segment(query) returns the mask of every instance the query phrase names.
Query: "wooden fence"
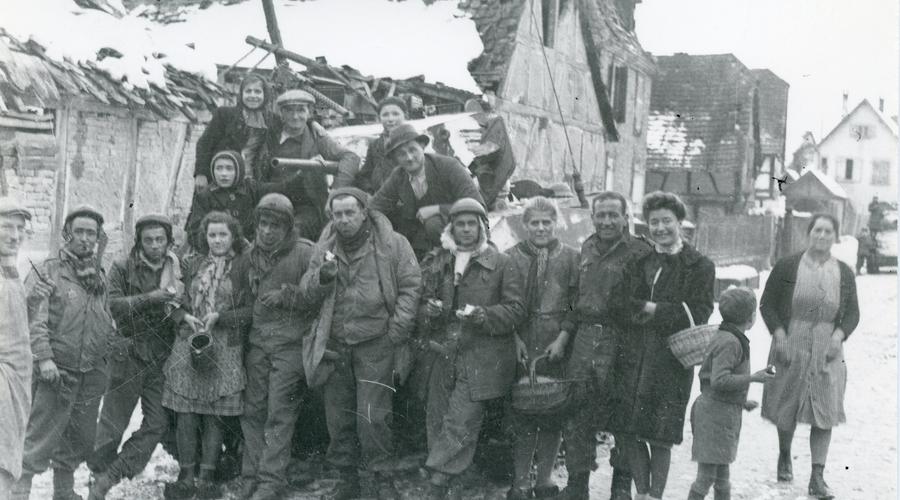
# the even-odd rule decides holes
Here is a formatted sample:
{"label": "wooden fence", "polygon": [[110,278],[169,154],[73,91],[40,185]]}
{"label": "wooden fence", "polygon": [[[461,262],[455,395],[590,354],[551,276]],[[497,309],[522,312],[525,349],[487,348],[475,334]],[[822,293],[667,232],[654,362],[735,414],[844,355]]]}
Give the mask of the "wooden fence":
{"label": "wooden fence", "polygon": [[775,216],[729,215],[727,216],[706,216],[698,223],[693,240],[695,247],[704,255],[708,257],[718,266],[725,266],[741,264],[749,265],[759,270],[768,268],[775,249],[776,233]]}

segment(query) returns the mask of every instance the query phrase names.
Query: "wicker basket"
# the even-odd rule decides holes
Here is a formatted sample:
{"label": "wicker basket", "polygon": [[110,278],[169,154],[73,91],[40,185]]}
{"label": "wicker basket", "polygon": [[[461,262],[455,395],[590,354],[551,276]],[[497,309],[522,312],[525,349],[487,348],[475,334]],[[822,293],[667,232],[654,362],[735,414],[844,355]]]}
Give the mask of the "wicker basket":
{"label": "wicker basket", "polygon": [[538,378],[535,373],[536,365],[538,361],[547,357],[545,354],[532,360],[529,369],[529,376],[523,379],[512,387],[512,407],[518,412],[529,415],[545,415],[554,413],[561,410],[568,403],[570,395],[570,381],[566,381],[544,377]]}
{"label": "wicker basket", "polygon": [[690,310],[686,304],[682,303],[691,325],[690,327],[679,331],[668,337],[667,342],[669,348],[673,354],[686,369],[701,364],[704,360],[709,346],[718,329],[718,325],[696,325]]}

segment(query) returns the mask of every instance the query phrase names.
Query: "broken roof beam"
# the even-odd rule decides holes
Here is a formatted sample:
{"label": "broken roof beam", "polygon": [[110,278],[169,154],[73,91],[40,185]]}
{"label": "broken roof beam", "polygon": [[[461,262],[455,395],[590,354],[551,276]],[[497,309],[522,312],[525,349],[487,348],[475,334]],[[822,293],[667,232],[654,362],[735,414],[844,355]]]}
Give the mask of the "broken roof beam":
{"label": "broken roof beam", "polygon": [[270,52],[274,54],[296,62],[305,66],[326,71],[374,107],[378,106],[376,102],[363,92],[355,88],[346,77],[329,65],[320,63],[319,62],[273,44],[264,41],[248,35],[244,41],[252,46],[257,47]]}
{"label": "broken roof beam", "polygon": [[304,89],[310,93],[319,101],[323,103],[328,107],[349,118],[354,118],[354,114],[352,112],[320,92],[311,86],[305,86]]}

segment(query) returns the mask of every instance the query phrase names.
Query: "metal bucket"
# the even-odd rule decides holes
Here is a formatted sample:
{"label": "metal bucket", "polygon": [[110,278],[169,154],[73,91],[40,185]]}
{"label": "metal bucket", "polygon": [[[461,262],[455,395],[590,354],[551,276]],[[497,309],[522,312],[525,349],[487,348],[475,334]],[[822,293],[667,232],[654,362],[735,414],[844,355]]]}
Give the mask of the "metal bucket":
{"label": "metal bucket", "polygon": [[189,346],[191,354],[191,362],[194,369],[198,371],[208,371],[213,368],[214,362],[213,337],[207,332],[198,332],[191,335],[188,339]]}

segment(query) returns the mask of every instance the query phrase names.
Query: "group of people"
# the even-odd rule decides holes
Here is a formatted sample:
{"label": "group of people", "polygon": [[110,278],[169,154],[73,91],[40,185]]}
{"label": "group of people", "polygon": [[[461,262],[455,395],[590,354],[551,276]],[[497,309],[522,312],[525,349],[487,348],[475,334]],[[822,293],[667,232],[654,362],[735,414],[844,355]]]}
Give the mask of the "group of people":
{"label": "group of people", "polygon": [[[503,253],[492,243],[484,199],[467,170],[454,159],[424,152],[429,139],[402,122],[403,101],[381,102],[385,136],[374,143],[360,173],[356,157],[307,120],[314,99],[300,89],[278,97],[278,118],[259,107],[268,99],[265,81],[247,78],[238,109],[218,111],[200,143],[217,151],[201,157],[210,164],[197,172],[198,189],[186,229],[190,250],[177,256],[171,220],[162,215],[146,215],[135,223],[133,249],[105,271],[100,260],[105,243],[103,215],[88,206],[71,209],[63,222],[63,249],[32,269],[22,286],[14,264],[30,212],[12,201],[0,202],[0,256],[3,260],[1,382],[2,445],[12,452],[0,457],[0,493],[27,499],[33,476],[53,467],[54,498],[75,498],[73,472],[85,460],[93,472],[89,498],[101,500],[118,481],[139,474],[175,422],[173,452],[181,468],[177,480],[165,487],[165,498],[218,498],[222,493],[214,475],[228,419],[238,420],[243,442],[239,497],[257,500],[282,498],[287,487],[290,450],[304,393],[321,391],[330,443],[325,457],[341,477],[334,498],[359,498],[361,469],[373,478],[378,499],[397,499],[394,393],[406,386],[425,410],[422,423],[427,441],[424,486],[430,499],[460,498],[461,475],[472,465],[488,404],[509,399],[515,385],[534,379],[559,381],[568,387],[565,402],[539,414],[510,407],[506,412],[514,439],[514,476],[507,498],[588,498],[598,431],[614,435],[612,499],[629,498],[663,498],[673,446],[681,442],[695,372],[675,358],[666,341],[673,333],[708,321],[714,309],[715,265],[681,237],[687,207],[674,193],[654,192],[645,197],[641,208],[650,239],[630,235],[628,200],[611,190],[594,196],[591,208],[595,231],[578,250],[556,239],[561,213],[553,201],[539,196],[526,201],[523,217],[527,238]],[[761,412],[779,431],[778,479],[792,480],[790,447],[796,423],[812,424],[810,495],[827,497],[823,473],[832,428],[844,421],[843,396],[846,378],[841,346],[859,321],[853,272],[829,254],[840,228],[831,216],[813,217],[808,251],[775,264],[759,306],[773,339],[770,362],[778,371],[750,373],[747,331],[755,319],[756,297],[748,289],[727,290],[719,301],[723,322],[699,374],[702,395],[691,411],[698,476],[689,498],[703,498],[712,485],[717,499],[729,498],[728,465],[734,458],[748,384],[767,381]],[[340,161],[339,172],[329,190],[323,172],[279,170],[257,159],[271,156]],[[563,442],[569,479],[561,492],[550,476]],[[138,398],[144,415],[139,429],[119,446]]]}

